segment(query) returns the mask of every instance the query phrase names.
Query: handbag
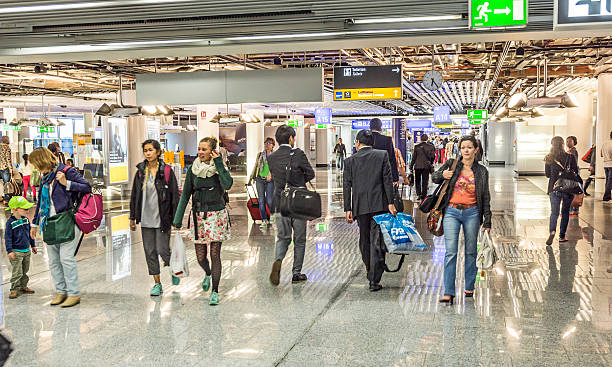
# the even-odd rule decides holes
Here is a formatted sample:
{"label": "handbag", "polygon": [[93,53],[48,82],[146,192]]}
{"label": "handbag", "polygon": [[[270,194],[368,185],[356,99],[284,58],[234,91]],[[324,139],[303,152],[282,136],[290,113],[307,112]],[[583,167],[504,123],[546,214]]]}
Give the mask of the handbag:
{"label": "handbag", "polygon": [[[553,191],[556,192],[565,193],[575,195],[583,194],[584,192],[582,186],[582,179],[574,172],[569,169],[568,161],[563,166],[559,161],[555,161],[563,170],[559,174],[559,176],[553,186]],[[568,160],[570,157],[568,155]]]}
{"label": "handbag", "polygon": [[393,191],[393,203],[395,207],[398,212],[404,212],[405,207],[404,202],[402,198],[403,190],[401,195],[398,188],[394,186]]}
{"label": "handbag", "polygon": [[[440,236],[444,233],[443,224],[443,211],[439,208],[443,198],[446,194],[450,182],[450,178],[443,183],[438,196],[435,204],[433,208],[429,213],[427,218],[427,222],[428,230],[435,236]],[[458,159],[454,159],[451,170],[454,172],[458,163]]]}
{"label": "handbag", "polygon": [[581,194],[575,195],[571,204],[571,207],[576,208],[582,207],[584,198],[584,193]]}
{"label": "handbag", "polygon": [[21,185],[18,184],[14,178],[11,178],[4,186],[4,194],[10,196],[21,196],[22,194],[22,190]]}
{"label": "handbag", "polygon": [[52,216],[47,219],[43,233],[43,241],[49,245],[55,245],[73,241],[75,237],[75,232],[74,225],[75,227],[74,210],[71,208]]}
{"label": "handbag", "polygon": [[291,187],[288,185],[291,169],[291,164],[294,153],[291,151],[289,163],[286,168],[286,182],[285,187],[281,193],[280,202],[280,212],[282,216],[298,219],[307,220],[311,220],[319,218],[322,214],[321,205],[321,196],[315,191],[311,191],[304,187]]}
{"label": "handbag", "polygon": [[582,161],[586,163],[590,164],[592,160],[593,147],[591,147],[582,158]]}

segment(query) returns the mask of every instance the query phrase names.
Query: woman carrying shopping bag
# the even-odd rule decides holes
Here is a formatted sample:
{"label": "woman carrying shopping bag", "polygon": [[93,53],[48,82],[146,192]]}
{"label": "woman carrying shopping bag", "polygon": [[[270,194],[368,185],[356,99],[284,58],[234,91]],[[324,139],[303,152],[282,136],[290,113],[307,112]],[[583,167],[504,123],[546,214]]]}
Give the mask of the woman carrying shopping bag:
{"label": "woman carrying shopping bag", "polygon": [[34,150],[29,156],[30,163],[42,174],[40,191],[32,224],[31,233],[32,238],[36,237],[37,231],[41,231],[46,245],[49,259],[49,267],[56,288],[57,294],[50,304],[52,306],[61,304],[61,307],[71,307],[80,303],[80,297],[77,264],[75,258],[75,253],[81,235],[81,231],[74,221],[74,205],[83,194],[91,193],[91,186],[80,174],[75,168],[59,163],[53,153],[46,148],[41,147]]}
{"label": "woman carrying shopping bag", "polygon": [[[134,178],[130,201],[130,229],[135,232],[137,222],[141,225],[142,240],[149,274],[153,276],[154,284],[150,292],[150,296],[159,296],[163,293],[163,289],[160,278],[160,269],[159,256],[161,256],[165,266],[169,266],[171,254],[170,245],[171,225],[178,205],[179,195],[177,180],[170,166],[165,164],[160,158],[161,154],[161,146],[157,140],[149,139],[142,143],[142,147],[145,160],[137,165],[137,171]],[[180,279],[172,275],[172,281],[175,285],[179,284]]]}
{"label": "woman carrying shopping bag", "polygon": [[480,147],[474,136],[464,136],[459,140],[460,159],[453,172],[451,169],[454,159],[448,160],[431,178],[437,184],[442,184],[444,180],[449,180],[447,192],[441,202],[440,208],[444,208],[443,225],[446,250],[444,268],[444,295],[439,302],[453,304],[455,296],[456,265],[460,230],[463,226],[465,245],[465,297],[473,297],[474,285],[477,273],[476,261],[478,236],[481,225],[484,231],[490,231],[491,225],[490,196],[489,187],[488,170],[477,162],[476,158]]}
{"label": "woman carrying shopping bag", "polygon": [[[212,292],[209,300],[210,305],[219,305],[219,299],[218,288],[221,275],[221,261],[220,254],[222,241],[230,239],[230,231],[229,214],[226,208],[225,192],[231,188],[233,180],[217,150],[217,139],[213,137],[205,137],[198,144],[198,156],[188,170],[186,176],[183,190],[173,224],[179,230],[182,226],[183,218],[187,204],[192,198],[193,235],[197,259],[206,274],[201,284],[203,291],[210,290],[212,275]],[[210,255],[212,266],[209,265],[207,254],[207,247],[210,247]]]}

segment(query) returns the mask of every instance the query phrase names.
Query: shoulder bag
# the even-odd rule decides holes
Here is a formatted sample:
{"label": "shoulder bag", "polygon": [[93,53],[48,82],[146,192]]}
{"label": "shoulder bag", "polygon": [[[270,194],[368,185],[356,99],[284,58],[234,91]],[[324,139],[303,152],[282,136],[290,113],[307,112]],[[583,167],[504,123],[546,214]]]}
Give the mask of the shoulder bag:
{"label": "shoulder bag", "polygon": [[566,194],[576,195],[583,194],[582,181],[580,177],[574,172],[569,169],[569,160],[570,158],[569,155],[564,166],[559,161],[555,161],[562,169],[553,187],[553,192],[568,193]]}
{"label": "shoulder bag", "polygon": [[[451,179],[447,179],[441,186],[437,199],[433,208],[429,213],[427,218],[427,222],[428,230],[435,236],[440,236],[444,233],[443,226],[443,211],[439,208],[443,198],[445,197]],[[454,174],[459,159],[455,159],[452,165],[451,169]]]}
{"label": "shoulder bag", "polygon": [[291,152],[289,162],[286,168],[286,180],[285,187],[281,193],[280,204],[280,212],[282,216],[298,219],[307,220],[312,220],[321,217],[322,213],[321,208],[321,196],[315,191],[311,191],[304,187],[291,187],[288,185],[291,169],[291,164],[294,152]]}

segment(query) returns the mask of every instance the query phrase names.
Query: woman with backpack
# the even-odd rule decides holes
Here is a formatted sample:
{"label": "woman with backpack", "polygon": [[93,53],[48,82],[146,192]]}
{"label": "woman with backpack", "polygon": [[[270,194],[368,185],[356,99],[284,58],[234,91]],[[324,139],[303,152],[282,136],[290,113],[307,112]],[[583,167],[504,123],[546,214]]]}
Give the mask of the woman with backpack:
{"label": "woman with backpack", "polygon": [[[136,231],[136,224],[140,222],[144,250],[149,274],[153,276],[154,284],[150,292],[150,296],[160,296],[163,292],[160,276],[160,269],[159,256],[161,256],[165,266],[169,266],[171,254],[170,246],[171,226],[178,205],[179,191],[176,178],[170,166],[165,164],[160,157],[162,153],[160,143],[156,140],[150,139],[141,143],[145,160],[137,165],[137,171],[134,178],[130,201],[130,231]],[[175,286],[180,283],[180,278],[172,276],[172,282]]]}
{"label": "woman with backpack", "polygon": [[24,162],[19,167],[19,173],[21,173],[23,180],[23,197],[27,199],[28,188],[31,188],[34,201],[36,201],[36,187],[39,183],[39,174],[32,166],[28,160],[29,155],[25,153],[22,157]]}
{"label": "woman with backpack", "polygon": [[[216,150],[217,146],[217,139],[213,137],[205,137],[198,144],[198,156],[188,170],[186,176],[183,190],[173,224],[179,230],[182,226],[183,218],[187,204],[192,198],[193,235],[197,259],[206,274],[201,284],[203,290],[207,292],[210,288],[212,275],[212,292],[209,301],[210,305],[219,305],[219,299],[218,288],[221,275],[221,261],[220,254],[222,241],[230,239],[230,231],[229,214],[226,208],[226,191],[230,189],[233,183],[233,179],[224,164],[220,155]],[[212,266],[210,266],[207,257],[207,246],[210,246],[210,255]]]}
{"label": "woman with backpack", "polygon": [[78,272],[75,255],[81,235],[81,231],[74,221],[74,205],[82,194],[91,193],[91,186],[80,174],[76,169],[59,162],[54,154],[46,148],[41,147],[34,150],[29,156],[29,161],[41,174],[41,187],[31,228],[31,235],[34,239],[39,229],[43,234],[43,240],[46,244],[49,261],[49,268],[56,288],[57,294],[50,304],[52,306],[71,307],[80,303]]}

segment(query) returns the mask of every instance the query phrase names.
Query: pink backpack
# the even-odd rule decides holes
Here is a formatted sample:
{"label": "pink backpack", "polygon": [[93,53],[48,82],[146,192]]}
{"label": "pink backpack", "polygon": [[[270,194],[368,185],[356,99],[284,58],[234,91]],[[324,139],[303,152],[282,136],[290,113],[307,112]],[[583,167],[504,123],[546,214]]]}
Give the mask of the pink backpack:
{"label": "pink backpack", "polygon": [[[91,233],[99,227],[101,223],[103,215],[103,204],[102,195],[92,193],[88,193],[83,195],[78,204],[75,214],[75,221],[80,230],[85,234]],[[66,167],[63,170],[64,174],[70,167]]]}

